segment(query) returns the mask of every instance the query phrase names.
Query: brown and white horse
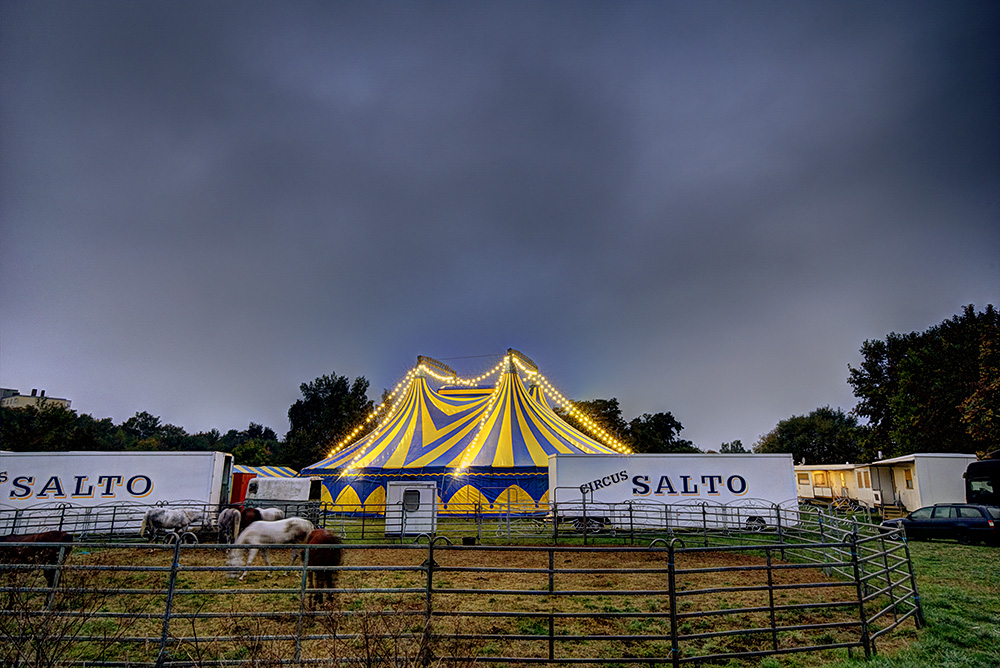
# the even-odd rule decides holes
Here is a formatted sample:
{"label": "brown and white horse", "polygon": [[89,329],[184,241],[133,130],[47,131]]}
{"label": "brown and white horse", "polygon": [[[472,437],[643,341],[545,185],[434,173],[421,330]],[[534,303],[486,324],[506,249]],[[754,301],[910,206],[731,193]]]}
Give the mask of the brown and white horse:
{"label": "brown and white horse", "polygon": [[[249,545],[260,546],[248,550],[238,549],[230,549],[226,564],[231,567],[242,567],[251,565],[258,551],[261,551],[266,564],[271,565],[266,546],[304,543],[314,527],[311,522],[302,518],[294,517],[276,521],[258,521],[242,530],[235,541],[235,545]],[[300,550],[293,550],[292,565],[298,559]],[[244,570],[238,579],[243,580],[249,571]],[[236,578],[236,570],[229,575]]]}
{"label": "brown and white horse", "polygon": [[[308,571],[308,585],[310,589],[318,589],[322,590],[335,588],[339,571],[328,567],[340,566],[343,558],[341,545],[343,540],[337,535],[324,529],[319,528],[311,531],[306,540],[307,549],[304,557],[304,564]],[[333,601],[335,594],[323,591],[319,591],[310,594],[311,603],[314,607],[322,604],[326,595]]]}

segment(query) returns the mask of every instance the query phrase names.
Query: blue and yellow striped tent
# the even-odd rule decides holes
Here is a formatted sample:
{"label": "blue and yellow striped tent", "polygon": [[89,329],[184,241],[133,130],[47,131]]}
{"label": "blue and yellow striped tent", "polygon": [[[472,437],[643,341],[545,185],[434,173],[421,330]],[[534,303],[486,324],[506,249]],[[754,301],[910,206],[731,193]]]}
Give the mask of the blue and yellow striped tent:
{"label": "blue and yellow striped tent", "polygon": [[[432,480],[437,483],[440,513],[502,512],[512,507],[520,512],[545,511],[548,500],[548,456],[555,454],[620,454],[628,450],[598,429],[599,440],[572,428],[554,412],[546,395],[565,405],[569,405],[539,373],[534,363],[518,352],[510,349],[490,374],[464,382],[449,366],[422,356],[393,394],[396,399],[368,435],[334,449],[328,458],[302,470],[299,475],[323,477],[326,501],[345,507],[374,511],[384,506],[386,482],[397,480]],[[493,384],[481,384],[483,378],[495,377]]]}
{"label": "blue and yellow striped tent", "polygon": [[289,467],[263,466],[256,467],[244,465],[233,465],[233,473],[245,473],[253,474],[259,477],[297,477],[297,472]]}

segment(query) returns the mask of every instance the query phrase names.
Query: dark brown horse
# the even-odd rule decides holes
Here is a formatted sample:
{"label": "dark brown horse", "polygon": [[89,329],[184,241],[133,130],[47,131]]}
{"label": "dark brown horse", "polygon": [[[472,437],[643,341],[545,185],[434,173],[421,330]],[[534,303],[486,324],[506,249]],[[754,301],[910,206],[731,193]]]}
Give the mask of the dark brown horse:
{"label": "dark brown horse", "polygon": [[254,522],[263,520],[259,508],[246,507],[242,509],[237,531],[234,533],[238,536],[239,532],[246,529],[248,527]]}
{"label": "dark brown horse", "polygon": [[33,565],[43,570],[48,585],[52,588],[58,568],[53,568],[61,565],[60,556],[61,550],[63,561],[68,556],[73,546],[68,545],[64,548],[54,545],[30,545],[34,543],[72,543],[74,538],[71,534],[61,531],[49,531],[41,533],[0,536],[0,563],[24,565]]}
{"label": "dark brown horse", "polygon": [[[307,536],[306,543],[312,549],[308,549],[308,556],[303,558],[308,571],[308,584],[310,589],[330,589],[335,588],[339,571],[326,569],[314,570],[313,567],[330,567],[342,565],[342,548],[313,547],[316,546],[341,545],[342,541],[340,537],[333,533],[324,529],[315,529]],[[325,594],[330,600],[334,600],[335,594],[322,591],[310,594],[312,607],[322,605]]]}

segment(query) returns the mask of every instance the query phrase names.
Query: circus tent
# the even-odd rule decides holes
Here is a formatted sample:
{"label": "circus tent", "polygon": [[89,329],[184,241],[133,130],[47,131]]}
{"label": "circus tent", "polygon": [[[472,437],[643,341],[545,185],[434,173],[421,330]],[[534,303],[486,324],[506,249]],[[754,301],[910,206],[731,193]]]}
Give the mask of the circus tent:
{"label": "circus tent", "polygon": [[628,454],[627,448],[592,424],[593,436],[577,431],[555,413],[549,399],[573,411],[570,403],[540,374],[534,362],[511,348],[496,367],[479,378],[461,379],[451,367],[427,357],[418,357],[418,362],[390,396],[390,400],[371,415],[368,422],[377,424],[368,434],[353,442],[349,439],[335,447],[327,459],[302,469],[300,476],[320,476],[324,484],[324,500],[348,510],[354,508],[372,511],[384,507],[387,482],[429,480],[437,482],[440,512],[455,513],[545,510],[548,502],[548,456],[555,454]]}

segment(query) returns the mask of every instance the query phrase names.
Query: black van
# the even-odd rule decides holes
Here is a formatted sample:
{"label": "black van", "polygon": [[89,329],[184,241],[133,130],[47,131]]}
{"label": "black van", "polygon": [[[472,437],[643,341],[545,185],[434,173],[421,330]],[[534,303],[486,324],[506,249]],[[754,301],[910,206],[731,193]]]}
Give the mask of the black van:
{"label": "black van", "polygon": [[964,475],[966,488],[966,502],[973,504],[979,504],[995,506],[1000,506],[1000,450],[988,454],[986,458],[969,464]]}

